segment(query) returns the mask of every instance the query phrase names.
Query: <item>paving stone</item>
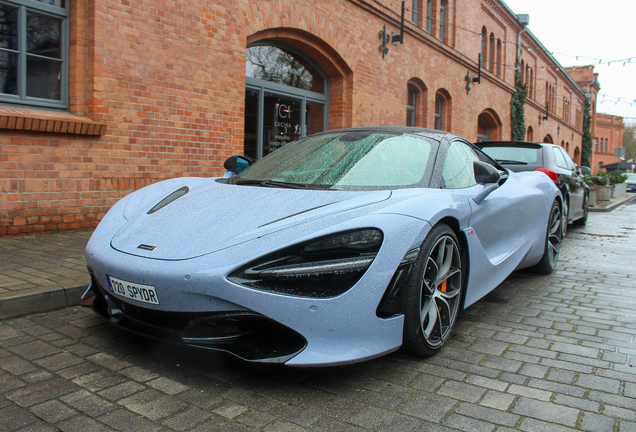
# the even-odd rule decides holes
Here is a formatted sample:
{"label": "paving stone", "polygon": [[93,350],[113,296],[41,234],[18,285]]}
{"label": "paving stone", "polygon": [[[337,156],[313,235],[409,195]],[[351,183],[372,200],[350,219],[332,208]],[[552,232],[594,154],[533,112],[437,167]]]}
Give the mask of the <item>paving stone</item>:
{"label": "paving stone", "polygon": [[500,357],[488,356],[481,364],[481,366],[487,367],[504,371],[516,373],[522,365],[522,363],[514,360],[505,359]]}
{"label": "paving stone", "polygon": [[549,401],[552,397],[552,393],[550,392],[524,386],[520,386],[513,383],[507,390],[508,393],[519,396],[523,396],[534,399],[545,401]]}
{"label": "paving stone", "polygon": [[104,424],[115,430],[124,432],[128,431],[143,432],[153,432],[161,430],[161,427],[150,421],[132,413],[124,409],[116,409],[118,410],[111,411],[97,418],[99,421]]}
{"label": "paving stone", "polygon": [[57,400],[52,400],[41,404],[30,407],[29,410],[39,418],[47,422],[54,424],[71,417],[75,415],[77,412],[71,408]]}
{"label": "paving stone", "polygon": [[615,419],[595,414],[589,413],[584,413],[582,421],[580,425],[580,429],[584,431],[595,432],[614,432]]}
{"label": "paving stone", "polygon": [[66,395],[60,398],[61,401],[78,410],[87,414],[92,417],[96,417],[114,409],[115,409],[115,405],[85,390],[82,390]]}
{"label": "paving stone", "polygon": [[48,380],[39,382],[21,387],[5,394],[5,397],[20,406],[27,407],[47,401],[72,392],[79,388],[72,383],[56,378]]}
{"label": "paving stone", "polygon": [[48,370],[52,371],[56,371],[70,367],[84,362],[84,360],[74,355],[67,352],[63,352],[41,359],[35,360],[34,363]]}
{"label": "paving stone", "polygon": [[620,381],[591,375],[579,375],[576,381],[576,385],[578,386],[615,394],[618,394],[620,390]]}
{"label": "paving stone", "polygon": [[17,376],[39,369],[30,362],[23,359],[17,356],[13,355],[8,355],[5,357],[3,357],[0,363],[0,369]]}
{"label": "paving stone", "polygon": [[530,418],[526,418],[520,423],[519,430],[526,432],[573,432],[578,429],[575,429],[537,420]]}
{"label": "paving stone", "polygon": [[488,391],[481,401],[480,405],[496,409],[502,411],[507,411],[515,399],[515,396],[508,394],[500,392],[494,391]]}
{"label": "paving stone", "polygon": [[606,405],[603,410],[602,414],[609,417],[631,421],[636,421],[636,412],[633,408],[631,409],[627,409],[611,406]]}
{"label": "paving stone", "polygon": [[155,390],[146,390],[118,401],[119,404],[136,413],[153,421],[167,417],[183,410],[187,407],[186,403],[177,400]]}
{"label": "paving stone", "polygon": [[278,406],[268,413],[271,415],[299,425],[303,427],[308,427],[316,423],[320,416],[318,413],[298,406],[287,404],[283,404]]}
{"label": "paving stone", "polygon": [[582,388],[576,386],[572,386],[544,380],[536,379],[532,379],[528,382],[528,386],[539,389],[545,390],[549,392],[558,393],[578,397],[584,397],[586,393],[586,390]]}
{"label": "paving stone", "polygon": [[455,400],[441,396],[420,392],[406,402],[402,406],[398,408],[398,412],[414,417],[433,422],[438,422],[450,411],[457,402]]}
{"label": "paving stone", "polygon": [[433,392],[443,384],[446,380],[442,378],[425,374],[421,374],[412,382],[411,382],[410,386],[416,389],[423,390],[429,392]]}
{"label": "paving stone", "polygon": [[63,352],[62,350],[45,342],[36,340],[31,342],[18,345],[14,345],[7,348],[8,350],[21,357],[28,360],[33,360]]}
{"label": "paving stone", "polygon": [[450,414],[444,421],[444,425],[461,430],[467,431],[482,432],[489,432],[495,429],[495,425],[479,420],[455,414]]}
{"label": "paving stone", "polygon": [[480,406],[466,403],[461,403],[454,411],[459,414],[497,424],[512,427],[514,428],[520,418],[519,416],[504,412],[501,412],[495,409]]}
{"label": "paving stone", "polygon": [[452,398],[470,402],[475,402],[479,401],[486,390],[483,388],[455,381],[447,381],[437,392],[437,394],[450,397]]}
{"label": "paving stone", "polygon": [[520,397],[512,408],[513,413],[532,418],[552,423],[556,423],[570,427],[575,427],[578,419],[579,411],[568,407],[559,406],[549,403],[523,397]]}
{"label": "paving stone", "polygon": [[600,412],[601,408],[600,403],[592,401],[587,400],[579,397],[574,397],[561,394],[556,394],[553,400],[554,403],[567,406],[578,409],[591,412]]}
{"label": "paving stone", "polygon": [[621,420],[622,421],[618,421],[619,426],[618,428],[619,432],[636,432],[636,423],[623,421]]}
{"label": "paving stone", "polygon": [[544,366],[529,364],[524,364],[519,373],[530,377],[539,378],[544,378],[548,370],[548,367]]}
{"label": "paving stone", "polygon": [[445,367],[460,371],[465,372],[472,375],[480,375],[485,377],[494,378],[499,377],[500,372],[496,370],[480,366],[459,361],[453,361]]}
{"label": "paving stone", "polygon": [[572,384],[577,375],[573,372],[554,368],[550,368],[548,374],[547,379],[551,381],[555,381],[561,383],[568,384]]}
{"label": "paving stone", "polygon": [[66,432],[82,432],[86,431],[95,432],[111,432],[114,430],[109,427],[97,421],[87,417],[79,416],[75,416],[56,425],[59,431]]}
{"label": "paving stone", "polygon": [[486,388],[499,391],[504,391],[508,387],[508,383],[502,382],[498,380],[491,379],[479,376],[474,375],[467,377],[466,381],[467,383]]}
{"label": "paving stone", "polygon": [[0,430],[7,431],[16,430],[35,423],[39,420],[27,411],[14,405],[12,405],[7,407],[0,409]]}

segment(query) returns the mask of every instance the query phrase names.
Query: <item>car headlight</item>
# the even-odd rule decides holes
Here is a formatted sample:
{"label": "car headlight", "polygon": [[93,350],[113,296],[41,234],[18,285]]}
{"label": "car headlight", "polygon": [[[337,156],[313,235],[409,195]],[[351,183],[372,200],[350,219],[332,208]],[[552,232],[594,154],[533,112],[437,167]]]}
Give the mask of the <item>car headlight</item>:
{"label": "car headlight", "polygon": [[288,295],[308,297],[333,297],[350,289],[360,278],[371,264],[378,252],[382,243],[383,237],[381,230],[368,228],[352,231],[343,232],[302,243],[265,256],[231,273],[227,278],[232,282],[260,290],[271,291]]}

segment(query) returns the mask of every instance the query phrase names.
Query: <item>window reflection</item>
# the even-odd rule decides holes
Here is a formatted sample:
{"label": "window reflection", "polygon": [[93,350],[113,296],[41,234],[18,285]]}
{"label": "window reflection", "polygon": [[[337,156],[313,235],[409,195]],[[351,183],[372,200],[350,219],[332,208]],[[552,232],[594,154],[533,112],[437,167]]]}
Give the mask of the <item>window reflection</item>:
{"label": "window reflection", "polygon": [[247,48],[246,59],[246,75],[254,78],[285,85],[300,89],[323,93],[324,91],[324,80],[315,72],[311,66],[301,59],[275,46],[255,46]]}

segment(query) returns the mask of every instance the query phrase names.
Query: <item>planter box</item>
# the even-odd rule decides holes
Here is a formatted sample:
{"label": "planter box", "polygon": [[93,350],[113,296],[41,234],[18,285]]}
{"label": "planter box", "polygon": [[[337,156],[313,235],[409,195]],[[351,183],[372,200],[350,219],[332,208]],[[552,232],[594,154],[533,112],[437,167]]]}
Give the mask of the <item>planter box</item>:
{"label": "planter box", "polygon": [[605,201],[609,201],[611,198],[612,191],[612,187],[610,186],[596,186],[597,196],[597,202]]}
{"label": "planter box", "polygon": [[597,202],[597,193],[596,189],[592,188],[590,188],[589,193],[589,206],[593,207],[596,206]]}
{"label": "planter box", "polygon": [[625,196],[626,194],[626,183],[619,183],[621,184],[617,184],[613,185],[612,196],[614,198],[621,198]]}

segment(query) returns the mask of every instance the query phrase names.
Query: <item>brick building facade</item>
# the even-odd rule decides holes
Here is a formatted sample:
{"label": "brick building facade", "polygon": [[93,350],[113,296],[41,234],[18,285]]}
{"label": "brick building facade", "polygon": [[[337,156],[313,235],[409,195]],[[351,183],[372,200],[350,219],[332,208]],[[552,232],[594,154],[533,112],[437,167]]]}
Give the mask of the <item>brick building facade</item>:
{"label": "brick building facade", "polygon": [[[384,45],[378,34],[384,29],[389,36],[400,31],[400,0],[297,0],[235,1],[51,0],[41,6],[7,0],[3,25],[16,28],[17,40],[28,39],[30,43],[4,44],[0,48],[15,55],[16,63],[6,62],[0,101],[0,237],[92,228],[118,199],[147,184],[176,176],[220,176],[225,157],[246,151],[260,157],[287,140],[320,130],[367,125],[412,125],[449,130],[474,141],[481,139],[507,139],[511,137],[510,106],[517,60],[528,92],[525,113],[528,140],[561,143],[580,164],[584,91],[503,2],[496,0],[407,0],[403,43]],[[258,65],[245,57],[258,54],[256,47],[269,47],[313,78],[307,86],[270,81],[258,74]],[[48,36],[35,45],[27,33],[47,27]],[[472,82],[481,70],[480,83]],[[10,16],[27,17],[21,21]]]}

